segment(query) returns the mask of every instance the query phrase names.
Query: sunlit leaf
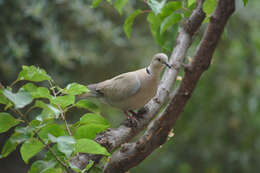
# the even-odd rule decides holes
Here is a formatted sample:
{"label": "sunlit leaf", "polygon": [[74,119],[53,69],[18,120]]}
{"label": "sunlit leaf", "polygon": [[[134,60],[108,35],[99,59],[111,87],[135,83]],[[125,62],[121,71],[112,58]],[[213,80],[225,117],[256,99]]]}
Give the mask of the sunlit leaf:
{"label": "sunlit leaf", "polygon": [[93,166],[94,162],[95,161],[90,160],[85,169],[83,170],[87,171]]}
{"label": "sunlit leaf", "polygon": [[135,10],[132,14],[128,16],[124,23],[124,30],[128,38],[130,38],[132,30],[132,26],[135,18],[140,14],[142,13],[142,10],[138,9],[139,10]]}
{"label": "sunlit leaf", "polygon": [[165,18],[165,17],[170,15],[175,11],[181,8],[182,7],[182,3],[179,1],[175,1],[173,2],[169,2],[166,4],[165,5],[162,9],[159,15],[160,15],[161,18]]}
{"label": "sunlit leaf", "polygon": [[17,127],[16,126],[15,131],[11,136],[5,143],[1,152],[2,157],[7,157],[10,153],[16,149],[17,145],[31,138],[32,136],[32,128],[28,127]]}
{"label": "sunlit leaf", "polygon": [[111,154],[107,152],[106,148],[103,147],[99,144],[92,140],[88,139],[78,139],[80,140],[76,140],[75,151],[77,152],[84,153],[95,154],[99,154],[108,156]]}
{"label": "sunlit leaf", "polygon": [[29,92],[25,91],[22,87],[17,93],[13,93],[10,91],[6,89],[3,90],[3,92],[4,96],[8,98],[10,101],[14,103],[16,109],[17,108],[22,108],[29,104],[33,101],[33,99]]}
{"label": "sunlit leaf", "polygon": [[78,108],[82,108],[86,109],[95,113],[99,113],[100,111],[98,106],[92,102],[88,100],[84,99],[79,101],[74,105]]}
{"label": "sunlit leaf", "polygon": [[196,3],[196,0],[188,0],[188,6],[190,6],[195,3]]}
{"label": "sunlit leaf", "polygon": [[217,0],[206,0],[204,4],[203,5],[203,10],[206,14],[207,18],[206,17],[205,21],[206,23],[209,19],[209,17],[213,12],[216,7],[217,3]]}
{"label": "sunlit leaf", "polygon": [[11,138],[9,138],[5,143],[1,152],[1,156],[2,158],[6,157],[12,152],[15,150],[18,144],[19,143],[13,142],[9,139]]}
{"label": "sunlit leaf", "polygon": [[49,134],[48,136],[51,141],[55,143],[57,143],[58,149],[61,152],[65,154],[68,159],[72,153],[73,152],[75,148],[74,147],[76,142],[74,138],[71,136],[62,136],[56,137],[52,135]]}
{"label": "sunlit leaf", "polygon": [[[52,169],[56,169],[54,167],[56,164],[57,163],[51,160],[49,161],[38,160],[36,161],[32,164],[28,173],[45,173],[49,170],[53,171],[53,173],[57,173]],[[60,171],[59,173],[61,173]]]}
{"label": "sunlit leaf", "polygon": [[180,14],[176,13],[174,13],[164,19],[162,23],[161,22],[160,30],[160,34],[163,34],[168,28],[177,23],[181,21],[182,18]]}
{"label": "sunlit leaf", "polygon": [[9,113],[1,112],[0,115],[0,133],[6,132],[7,131],[14,126],[20,123],[19,122],[19,121],[12,117]]}
{"label": "sunlit leaf", "polygon": [[63,136],[67,135],[66,134],[65,131],[60,125],[56,124],[50,124],[46,126],[41,129],[38,134],[39,134],[39,135],[43,140],[47,140],[48,138],[48,134],[50,134],[56,137]]}
{"label": "sunlit leaf", "polygon": [[51,77],[47,74],[45,70],[39,68],[34,66],[22,66],[22,71],[19,73],[17,81],[18,80],[26,80],[30,81],[39,82],[46,80],[51,80]]}
{"label": "sunlit leaf", "polygon": [[159,16],[160,15],[155,15],[155,13],[151,12],[150,12],[147,17],[147,21],[149,22],[150,26],[150,30],[153,36],[157,43],[160,43],[158,44],[162,45],[162,40],[161,40],[162,38],[160,36],[160,27],[162,20]]}
{"label": "sunlit leaf", "polygon": [[86,86],[76,83],[70,83],[72,84],[68,84],[66,87],[62,92],[62,93],[74,95],[77,95],[88,92],[89,90]]}
{"label": "sunlit leaf", "polygon": [[48,89],[44,87],[38,87],[35,85],[31,83],[29,83],[25,84],[22,88],[23,88],[30,93],[33,98],[46,98],[51,99],[51,97],[50,93]]}
{"label": "sunlit leaf", "polygon": [[52,104],[59,106],[64,109],[65,108],[70,105],[74,104],[75,100],[75,96],[71,95],[66,95],[64,96],[57,96],[57,97],[52,99],[51,101],[51,105]]}
{"label": "sunlit leaf", "polygon": [[94,139],[98,133],[105,131],[108,127],[109,129],[109,125],[97,124],[86,124],[88,125],[79,126],[81,127],[77,128],[75,135],[75,138],[78,139],[83,138]]}
{"label": "sunlit leaf", "polygon": [[8,104],[9,100],[3,95],[3,89],[0,89],[0,104]]}
{"label": "sunlit leaf", "polygon": [[243,0],[244,7],[245,6],[246,6],[248,2],[248,0]]}
{"label": "sunlit leaf", "polygon": [[94,8],[98,7],[98,6],[101,2],[103,0],[93,0],[92,3],[91,7]]}
{"label": "sunlit leaf", "polygon": [[28,164],[29,159],[35,155],[43,149],[44,145],[38,140],[34,138],[31,138],[31,139],[25,142],[21,147],[20,151],[22,158],[26,164],[27,162]]}
{"label": "sunlit leaf", "polygon": [[129,0],[115,0],[114,3],[115,8],[117,9],[120,14],[122,14],[123,7],[125,6],[128,1]]}
{"label": "sunlit leaf", "polygon": [[150,7],[155,14],[156,15],[160,13],[162,8],[163,8],[166,2],[166,0],[161,0],[163,1],[159,2],[156,0],[148,0],[147,2]]}
{"label": "sunlit leaf", "polygon": [[60,114],[60,110],[53,106],[49,104],[47,104],[42,101],[36,100],[36,101],[33,107],[43,108],[42,109],[42,111],[40,115],[36,117],[36,120],[42,121],[50,119],[55,119],[53,118],[57,119],[58,118]]}
{"label": "sunlit leaf", "polygon": [[105,118],[98,114],[90,113],[86,113],[88,114],[84,114],[80,119],[80,124],[98,124],[105,125],[109,125],[108,121]]}

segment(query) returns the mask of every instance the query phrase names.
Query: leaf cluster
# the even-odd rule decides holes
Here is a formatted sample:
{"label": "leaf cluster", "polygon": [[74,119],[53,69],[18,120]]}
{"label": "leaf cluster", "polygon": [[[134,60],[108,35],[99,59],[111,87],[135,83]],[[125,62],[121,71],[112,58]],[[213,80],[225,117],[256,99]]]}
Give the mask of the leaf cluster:
{"label": "leaf cluster", "polygon": [[[8,87],[2,87],[0,90],[0,104],[5,105],[4,112],[0,112],[0,133],[6,132],[15,126],[14,132],[5,143],[1,153],[0,158],[5,158],[19,146],[21,145],[20,149],[21,157],[27,165],[31,158],[41,152],[45,152],[44,157],[32,163],[29,173],[40,173],[54,172],[60,173],[69,168],[73,169],[77,172],[82,172],[92,167],[93,163],[92,161],[84,170],[80,170],[74,166],[69,164],[70,158],[80,153],[98,154],[106,156],[110,155],[105,148],[94,141],[96,135],[110,127],[108,121],[100,115],[99,107],[88,100],[82,100],[76,101],[75,96],[89,91],[86,86],[76,83],[69,84],[64,88],[57,86],[49,75],[44,70],[34,66],[23,66],[16,80]],[[72,125],[67,123],[66,118],[69,115],[68,112],[71,108],[80,109],[85,109],[88,113],[84,114],[78,121]],[[27,82],[19,88],[17,92],[13,92],[14,85],[22,80]],[[48,81],[49,87],[38,86],[40,82]],[[28,115],[33,113],[33,117]]]}

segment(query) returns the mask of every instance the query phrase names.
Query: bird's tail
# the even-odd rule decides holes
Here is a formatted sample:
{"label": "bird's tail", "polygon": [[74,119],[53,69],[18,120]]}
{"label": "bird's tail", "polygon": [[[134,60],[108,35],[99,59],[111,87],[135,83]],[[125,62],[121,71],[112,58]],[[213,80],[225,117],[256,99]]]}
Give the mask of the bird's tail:
{"label": "bird's tail", "polygon": [[92,85],[88,85],[87,87],[89,90],[89,92],[82,94],[77,96],[78,99],[81,99],[91,97],[100,97],[100,93],[96,90],[96,84],[90,84]]}

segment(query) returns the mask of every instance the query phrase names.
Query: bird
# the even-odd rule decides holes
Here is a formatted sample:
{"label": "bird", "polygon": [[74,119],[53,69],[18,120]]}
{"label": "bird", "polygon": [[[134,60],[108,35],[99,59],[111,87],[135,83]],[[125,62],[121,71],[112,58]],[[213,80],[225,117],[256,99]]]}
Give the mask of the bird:
{"label": "bird", "polygon": [[125,73],[119,75],[105,81],[93,84],[87,85],[89,92],[80,95],[80,98],[85,98],[92,97],[100,99],[104,102],[107,103],[113,107],[121,109],[125,114],[129,118],[137,114],[133,111],[140,109],[154,97],[157,91],[160,75],[162,70],[165,66],[171,69],[171,65],[169,65],[168,60],[168,56],[163,53],[156,53],[153,57],[151,62],[149,66],[138,70]]}

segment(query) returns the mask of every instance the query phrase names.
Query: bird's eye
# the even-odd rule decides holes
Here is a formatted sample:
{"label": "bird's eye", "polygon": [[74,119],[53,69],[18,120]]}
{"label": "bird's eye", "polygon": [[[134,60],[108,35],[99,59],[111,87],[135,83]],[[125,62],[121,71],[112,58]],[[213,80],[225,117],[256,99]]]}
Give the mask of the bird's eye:
{"label": "bird's eye", "polygon": [[157,59],[160,63],[161,59],[160,58]]}

